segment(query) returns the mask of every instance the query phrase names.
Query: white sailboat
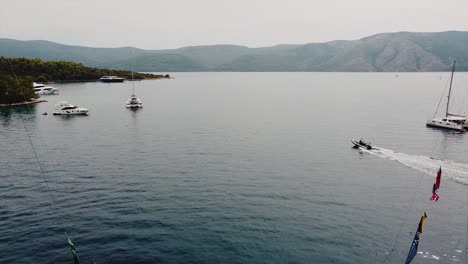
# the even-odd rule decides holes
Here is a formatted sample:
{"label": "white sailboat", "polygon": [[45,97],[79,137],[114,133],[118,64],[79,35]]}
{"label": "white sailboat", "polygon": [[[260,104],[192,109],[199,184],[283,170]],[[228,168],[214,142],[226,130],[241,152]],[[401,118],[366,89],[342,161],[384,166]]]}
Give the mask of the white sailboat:
{"label": "white sailboat", "polygon": [[132,66],[132,94],[129,100],[127,100],[126,104],[126,108],[136,109],[141,108],[143,107],[143,103],[141,99],[136,96],[135,91],[134,85],[133,70],[133,64]]}
{"label": "white sailboat", "polygon": [[435,127],[449,129],[464,132],[467,125],[467,119],[464,115],[454,114],[449,112],[450,100],[453,79],[455,68],[456,62],[454,61],[452,69],[448,96],[447,97],[447,103],[446,108],[445,117],[436,117],[437,112],[438,108],[433,118],[427,121],[426,126],[431,127]]}
{"label": "white sailboat", "polygon": [[131,97],[128,101],[127,99],[126,107],[129,108],[141,108],[143,107],[143,103],[142,103],[141,99],[140,99],[133,93],[132,93]]}

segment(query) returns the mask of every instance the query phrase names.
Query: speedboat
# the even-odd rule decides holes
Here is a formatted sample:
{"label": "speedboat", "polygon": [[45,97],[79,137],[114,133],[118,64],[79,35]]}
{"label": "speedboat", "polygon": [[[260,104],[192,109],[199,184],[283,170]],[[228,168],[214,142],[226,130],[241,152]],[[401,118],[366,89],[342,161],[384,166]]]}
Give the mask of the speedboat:
{"label": "speedboat", "polygon": [[370,142],[366,142],[362,139],[358,140],[354,139],[351,139],[351,141],[354,145],[355,148],[363,148],[369,150],[378,149],[374,147],[373,147]]}
{"label": "speedboat", "polygon": [[102,82],[110,83],[115,82],[124,82],[125,80],[125,78],[123,78],[115,76],[102,76],[99,80]]}
{"label": "speedboat", "polygon": [[62,101],[57,104],[56,105],[56,111],[53,112],[53,115],[87,115],[89,111],[89,109],[76,106],[65,101]]}
{"label": "speedboat", "polygon": [[143,103],[142,103],[141,99],[140,99],[134,94],[132,94],[130,99],[128,101],[127,99],[126,106],[128,108],[141,108],[143,107]]}
{"label": "speedboat", "polygon": [[46,95],[59,94],[59,90],[60,89],[49,86],[47,86],[41,83],[37,83],[33,82],[33,85],[35,94],[40,95]]}

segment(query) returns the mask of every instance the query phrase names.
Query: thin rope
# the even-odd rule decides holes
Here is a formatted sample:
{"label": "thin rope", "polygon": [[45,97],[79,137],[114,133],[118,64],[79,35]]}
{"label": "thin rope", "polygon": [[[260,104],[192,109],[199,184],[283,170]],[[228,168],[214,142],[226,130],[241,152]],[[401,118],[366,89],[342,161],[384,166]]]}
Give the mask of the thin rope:
{"label": "thin rope", "polygon": [[[397,233],[392,243],[392,244],[391,248],[383,262],[383,264],[387,263],[388,260],[393,252],[395,252],[395,249],[396,243],[398,239],[399,238],[404,225],[407,223],[410,217],[410,215],[408,212],[405,220],[401,223]],[[408,207],[408,211],[413,207],[414,203]],[[413,197],[413,201],[414,199],[416,197]]]}
{"label": "thin rope", "polygon": [[[47,191],[51,199],[52,203],[53,206],[57,213],[59,212],[54,195],[50,186],[42,165],[39,159],[37,151],[35,146],[33,142],[29,131],[22,115],[20,115],[20,118],[27,135],[29,142],[31,146],[41,174],[43,178],[47,188]],[[16,81],[18,85],[21,90],[21,93],[26,102],[27,101],[26,97],[25,97],[23,88],[19,81],[12,65],[9,58],[7,58],[7,60],[12,71],[14,75]],[[59,213],[58,218],[66,238],[68,238],[65,227],[63,219]],[[32,112],[30,106],[27,104],[28,109],[31,114]]]}
{"label": "thin rope", "polygon": [[468,95],[468,88],[465,92],[465,95],[463,101],[463,113],[466,117],[466,107]]}
{"label": "thin rope", "polygon": [[135,95],[134,80],[134,65],[135,61],[134,50],[132,50],[132,58],[133,56],[131,66],[132,86],[132,94]]}
{"label": "thin rope", "polygon": [[[398,239],[400,237],[403,226],[405,226],[408,221],[410,217],[410,213],[409,215],[410,210],[414,207],[414,205],[416,198],[417,192],[414,192],[411,200],[411,204],[408,206],[407,215],[406,219],[401,223],[398,231],[393,241],[391,249],[387,255],[383,262],[383,264],[387,263],[388,259],[389,259],[391,254],[396,250],[395,246]],[[417,181],[415,188],[412,189],[414,189],[417,187],[416,186],[420,186],[421,181],[423,177],[421,173],[420,175],[417,179]]]}
{"label": "thin rope", "polygon": [[[467,213],[467,219],[466,224],[467,222],[466,231],[465,254],[465,260],[467,264],[468,264],[468,210]],[[466,204],[468,208],[468,205],[468,192],[464,192],[466,193],[466,197],[465,206]],[[467,209],[467,208],[465,209],[466,211]]]}

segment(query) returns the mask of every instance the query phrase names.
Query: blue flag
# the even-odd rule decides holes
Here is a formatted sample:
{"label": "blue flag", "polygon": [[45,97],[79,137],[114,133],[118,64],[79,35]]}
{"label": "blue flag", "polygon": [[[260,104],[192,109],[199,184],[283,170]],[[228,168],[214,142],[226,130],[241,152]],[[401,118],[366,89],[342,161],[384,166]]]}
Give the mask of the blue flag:
{"label": "blue flag", "polygon": [[422,216],[418,226],[418,228],[413,240],[411,247],[406,260],[405,264],[408,264],[413,260],[417,253],[419,242],[419,235],[423,233],[424,225],[427,216],[425,212],[423,216]]}

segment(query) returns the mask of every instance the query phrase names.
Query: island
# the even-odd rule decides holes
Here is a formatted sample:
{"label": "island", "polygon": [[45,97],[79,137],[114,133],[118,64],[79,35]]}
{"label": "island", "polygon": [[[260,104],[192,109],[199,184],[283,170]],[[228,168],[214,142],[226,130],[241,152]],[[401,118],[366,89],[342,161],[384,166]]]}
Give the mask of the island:
{"label": "island", "polygon": [[[9,106],[31,104],[41,102],[35,93],[33,87],[33,82],[77,82],[98,81],[100,77],[108,75],[113,75],[132,80],[132,71],[102,69],[86,67],[80,63],[65,61],[44,61],[40,59],[14,58],[10,58],[0,57],[0,106]],[[170,75],[153,74],[133,72],[133,80],[156,79],[170,78]]]}

